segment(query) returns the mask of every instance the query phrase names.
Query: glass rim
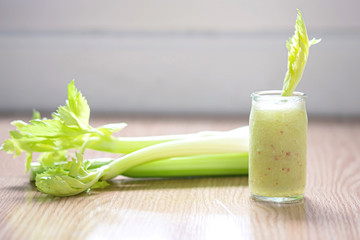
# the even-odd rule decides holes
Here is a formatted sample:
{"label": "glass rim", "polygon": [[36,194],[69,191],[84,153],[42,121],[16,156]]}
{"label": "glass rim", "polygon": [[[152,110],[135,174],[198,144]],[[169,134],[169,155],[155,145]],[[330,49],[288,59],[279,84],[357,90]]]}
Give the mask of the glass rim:
{"label": "glass rim", "polygon": [[294,91],[292,96],[281,96],[282,92],[282,90],[266,90],[262,91],[257,91],[252,93],[251,96],[252,98],[265,97],[281,97],[282,99],[297,98],[307,98],[307,96],[305,93],[297,91]]}

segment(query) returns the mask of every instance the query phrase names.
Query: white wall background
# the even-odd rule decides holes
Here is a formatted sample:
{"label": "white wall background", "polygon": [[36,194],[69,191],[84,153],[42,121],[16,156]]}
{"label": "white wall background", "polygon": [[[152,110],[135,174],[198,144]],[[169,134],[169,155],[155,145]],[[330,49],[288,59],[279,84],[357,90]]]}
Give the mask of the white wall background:
{"label": "white wall background", "polygon": [[195,114],[248,114],[250,106],[250,93],[257,90],[280,89],[286,70],[287,52],[284,42],[293,35],[297,8],[301,9],[308,29],[309,37],[322,38],[322,42],[312,47],[303,79],[297,89],[308,94],[308,113],[316,115],[360,116],[360,31],[359,0],[248,1],[242,0],[106,0],[51,1],[27,0],[0,0],[0,113],[30,111],[34,108],[53,112],[59,105],[63,105],[66,97],[66,84],[75,78],[77,86],[87,98],[93,112]]}

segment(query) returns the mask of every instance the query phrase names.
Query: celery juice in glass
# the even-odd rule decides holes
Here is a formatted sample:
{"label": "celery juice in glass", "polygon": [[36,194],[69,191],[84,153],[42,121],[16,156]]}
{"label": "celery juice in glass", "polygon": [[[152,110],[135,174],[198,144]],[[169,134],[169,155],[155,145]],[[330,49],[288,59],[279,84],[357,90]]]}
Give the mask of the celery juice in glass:
{"label": "celery juice in glass", "polygon": [[294,92],[292,96],[281,96],[281,91],[264,91],[252,93],[252,106],[250,116],[250,135],[249,158],[249,181],[250,191],[254,199],[267,201],[280,202],[290,202],[302,199],[305,191],[306,173],[307,125],[307,115],[305,105],[305,94],[298,92]]}
{"label": "celery juice in glass", "polygon": [[301,79],[306,65],[310,47],[320,42],[320,39],[315,39],[309,40],[303,18],[299,9],[298,12],[294,35],[285,43],[288,50],[288,69],[285,75],[282,91],[269,91],[257,92],[252,94],[252,106],[250,116],[249,169],[249,186],[252,197],[257,200],[276,202],[294,202],[302,199],[304,195],[306,178],[307,122],[307,115],[305,105],[305,94],[298,92],[294,92],[296,87]]}

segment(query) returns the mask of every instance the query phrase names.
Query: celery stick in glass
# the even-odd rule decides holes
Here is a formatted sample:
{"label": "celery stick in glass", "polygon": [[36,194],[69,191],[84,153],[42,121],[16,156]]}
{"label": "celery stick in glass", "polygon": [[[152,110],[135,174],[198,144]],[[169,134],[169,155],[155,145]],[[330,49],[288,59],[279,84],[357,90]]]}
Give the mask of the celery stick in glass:
{"label": "celery stick in glass", "polygon": [[286,44],[288,51],[288,69],[285,76],[283,85],[282,96],[291,96],[295,90],[295,89],[302,77],[308,57],[309,51],[310,46],[319,43],[322,39],[313,39],[309,41],[304,21],[300,10],[298,10],[297,20],[296,21],[295,32],[292,38],[289,39]]}

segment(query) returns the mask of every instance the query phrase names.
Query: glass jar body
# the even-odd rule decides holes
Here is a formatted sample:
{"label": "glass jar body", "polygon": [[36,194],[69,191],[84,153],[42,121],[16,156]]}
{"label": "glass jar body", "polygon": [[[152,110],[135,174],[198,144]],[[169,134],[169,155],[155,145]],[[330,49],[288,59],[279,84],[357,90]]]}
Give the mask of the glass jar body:
{"label": "glass jar body", "polygon": [[252,196],[257,200],[279,202],[291,202],[301,200],[304,196],[306,180],[307,136],[307,116],[305,104],[306,95],[302,93],[296,92],[293,96],[287,97],[281,97],[281,91],[264,91],[252,93],[252,105],[249,122],[250,130],[249,161],[249,185]]}

